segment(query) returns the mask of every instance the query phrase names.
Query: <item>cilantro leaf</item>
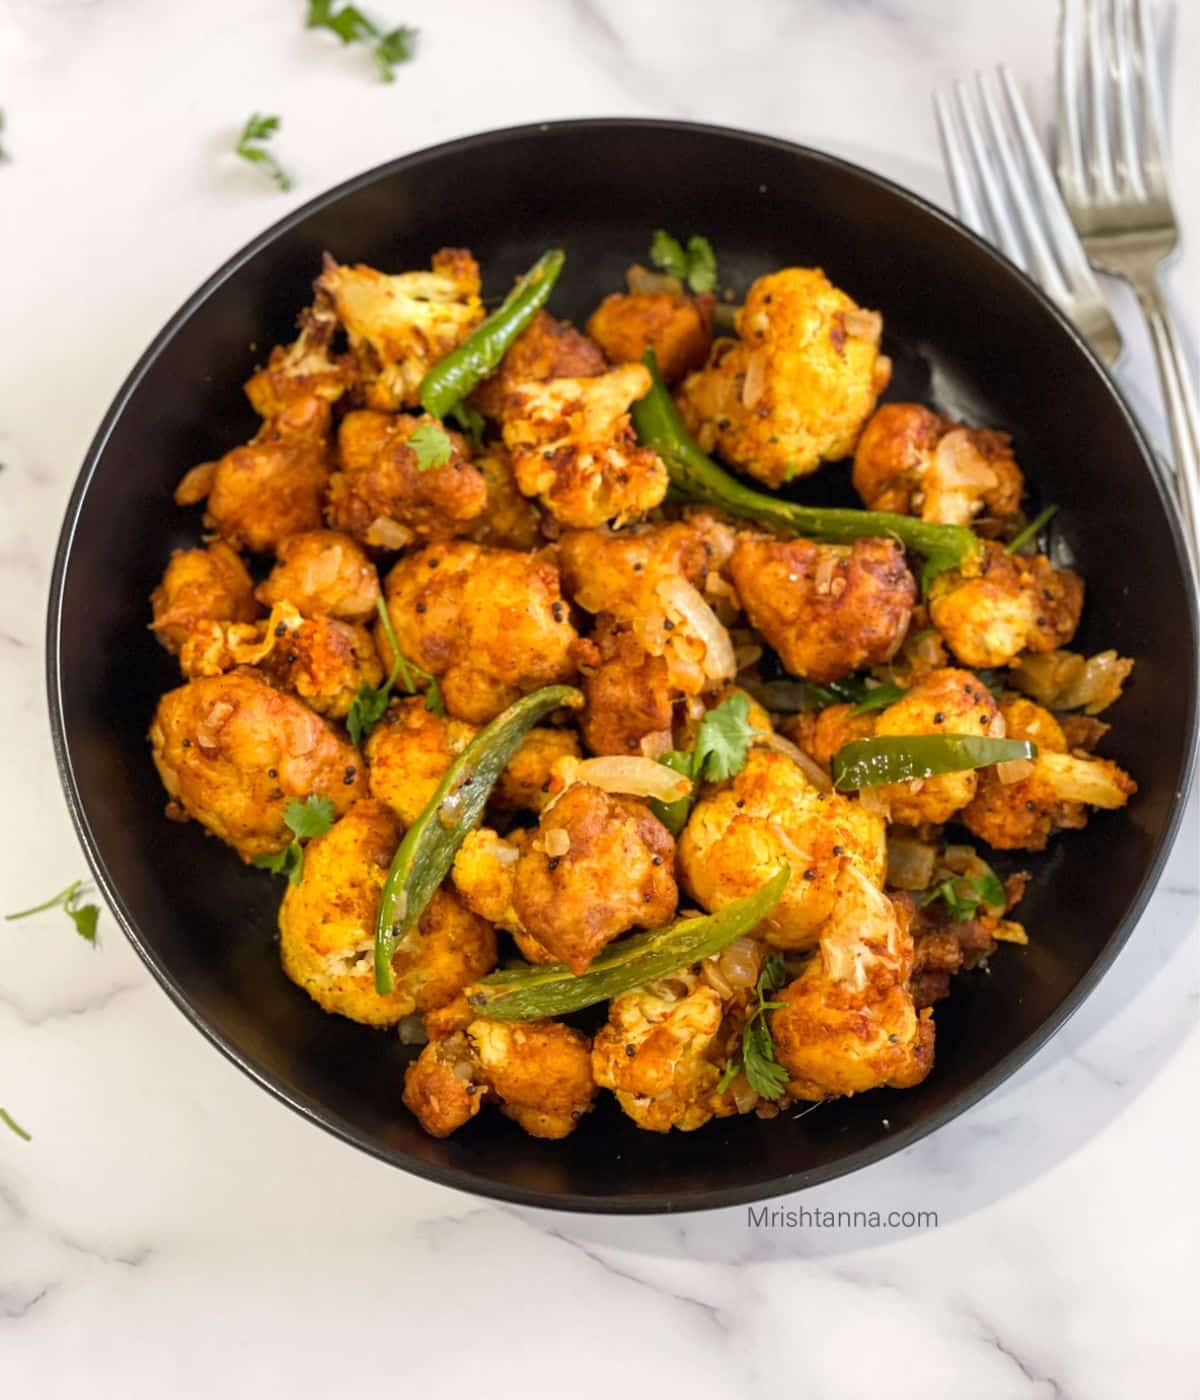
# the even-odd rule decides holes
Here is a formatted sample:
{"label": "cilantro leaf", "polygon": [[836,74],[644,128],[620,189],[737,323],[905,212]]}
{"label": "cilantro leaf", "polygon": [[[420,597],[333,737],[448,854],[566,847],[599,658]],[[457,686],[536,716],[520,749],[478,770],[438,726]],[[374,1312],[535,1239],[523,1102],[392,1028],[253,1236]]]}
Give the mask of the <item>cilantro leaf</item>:
{"label": "cilantro leaf", "polygon": [[385,33],[353,4],[335,10],[333,0],[309,0],[306,28],[324,28],[335,34],[344,45],[355,42],[372,43],[372,50],[382,81],[394,82],[394,66],[412,59],[415,55],[418,30],[408,26],[399,26]]}
{"label": "cilantro leaf", "polygon": [[784,985],[788,979],[786,965],[781,957],[773,953],[764,965],[756,986],[757,1003],[744,1024],[741,1051],[730,1059],[717,1085],[718,1093],[726,1090],[740,1072],[744,1073],[750,1088],[764,1099],[777,1100],[783,1095],[789,1078],[788,1071],[776,1061],[774,1045],[766,1013],[782,1007],[784,1003],[768,1000],[769,994]]}
{"label": "cilantro leaf", "polygon": [[310,794],[304,801],[292,801],[285,810],[285,822],[298,838],[309,839],[326,834],[333,825],[336,815],[336,808],[331,799]]}
{"label": "cilantro leaf", "polygon": [[23,1128],[19,1125],[16,1121],[4,1108],[0,1107],[0,1121],[16,1135],[27,1142],[32,1140],[31,1135]]}
{"label": "cilantro leaf", "polygon": [[486,422],[482,414],[464,399],[459,401],[448,410],[446,416],[453,419],[467,436],[474,449],[479,449],[482,445]]}
{"label": "cilantro leaf", "polygon": [[939,898],[944,900],[954,922],[964,922],[975,917],[981,905],[989,909],[1004,909],[1007,901],[1003,885],[994,872],[989,869],[982,874],[969,877],[948,878],[925,893],[920,900],[921,907],[927,907]]}
{"label": "cilantro leaf", "polygon": [[76,880],[53,897],[33,907],[6,915],[6,921],[19,920],[60,906],[73,923],[79,936],[92,945],[96,944],[99,913],[99,906],[93,903],[80,903],[85,887],[83,880]]}
{"label": "cilantro leaf", "polygon": [[419,425],[408,438],[407,445],[415,452],[418,468],[422,472],[443,466],[449,461],[453,452],[453,445],[447,433],[439,422],[427,422]]}
{"label": "cilantro leaf", "polygon": [[426,682],[425,699],[426,708],[439,717],[446,715],[439,684],[433,675],[405,658],[400,650],[388,609],[383,599],[378,599],[376,605],[379,618],[394,659],[391,673],[381,686],[363,685],[356,694],[346,719],[347,728],[354,745],[359,748],[386,712],[395,683],[398,678],[409,695],[419,693],[413,675]]}
{"label": "cilantro leaf", "polygon": [[247,162],[262,166],[280,189],[285,192],[293,188],[291,179],[264,145],[280,128],[281,120],[278,116],[265,116],[255,112],[246,122],[235,148],[235,153]]}
{"label": "cilantro leaf", "polygon": [[663,229],[656,229],[653,234],[650,247],[650,258],[655,267],[682,280],[686,279],[688,268],[687,256],[679,241]]}
{"label": "cilantro leaf", "polygon": [[699,725],[694,749],[693,778],[721,782],[740,771],[745,764],[749,747],[755,735],[755,729],[748,723],[749,699],[745,693],[736,691],[704,715]]}
{"label": "cilantro leaf", "polygon": [[713,292],[717,285],[717,262],[710,241],[701,235],[691,235],[687,245],[687,267],[686,280],[693,293]]}
{"label": "cilantro leaf", "polygon": [[418,31],[414,28],[406,26],[401,26],[381,36],[374,49],[374,54],[383,82],[393,82],[395,77],[393,69],[397,65],[411,60],[415,54]]}

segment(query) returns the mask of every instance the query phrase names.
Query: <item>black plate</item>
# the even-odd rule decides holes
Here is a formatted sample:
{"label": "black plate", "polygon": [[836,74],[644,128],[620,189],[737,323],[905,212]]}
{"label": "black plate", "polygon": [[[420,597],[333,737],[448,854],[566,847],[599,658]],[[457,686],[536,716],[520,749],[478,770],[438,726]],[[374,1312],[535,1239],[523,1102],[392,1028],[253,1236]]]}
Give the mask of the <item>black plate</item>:
{"label": "black plate", "polygon": [[[1144,441],[1112,385],[1071,328],[1020,273],[938,211],[876,176],[811,150],[750,134],[679,123],[603,120],[542,125],[476,136],[402,159],[346,183],[284,220],[232,259],[174,316],[132,372],[95,438],[71,499],[58,550],[48,619],[48,685],[57,759],[71,810],[99,884],[133,944],[186,1015],[228,1056],[283,1101],[353,1144],[424,1177],[486,1195],[571,1210],[662,1211],[733,1204],[822,1182],[893,1153],[961,1112],[1001,1082],[1059,1027],[1106,971],[1149,897],[1177,824],[1194,741],[1197,661],[1193,595]],[[158,694],[178,682],[175,665],[147,633],[148,596],[173,546],[196,540],[198,519],[173,507],[170,493],[184,470],[241,442],[257,424],[240,390],[260,348],[288,338],[324,250],[394,271],[422,264],[443,243],[472,247],[494,295],[551,243],[570,253],[552,308],[580,319],[644,251],[654,227],[709,234],[735,288],[782,264],[818,264],[861,303],[885,312],[886,346],[898,364],[893,396],[929,398],[1009,429],[1039,498],[1060,503],[1059,546],[1074,554],[1090,588],[1080,647],[1114,647],[1139,659],[1134,684],[1118,708],[1106,750],[1138,777],[1135,805],[1055,844],[1022,907],[1033,945],[999,950],[988,976],[965,977],[938,1011],[938,1065],[921,1088],[835,1102],[801,1120],[717,1122],[694,1134],[642,1134],[606,1100],[565,1143],[539,1143],[493,1112],[443,1143],[425,1136],[399,1102],[405,1051],[394,1038],[324,1014],[280,974],[273,937],[278,882],[241,864],[197,826],[169,824],[144,737]],[[836,491],[845,473],[833,468],[813,490]]]}

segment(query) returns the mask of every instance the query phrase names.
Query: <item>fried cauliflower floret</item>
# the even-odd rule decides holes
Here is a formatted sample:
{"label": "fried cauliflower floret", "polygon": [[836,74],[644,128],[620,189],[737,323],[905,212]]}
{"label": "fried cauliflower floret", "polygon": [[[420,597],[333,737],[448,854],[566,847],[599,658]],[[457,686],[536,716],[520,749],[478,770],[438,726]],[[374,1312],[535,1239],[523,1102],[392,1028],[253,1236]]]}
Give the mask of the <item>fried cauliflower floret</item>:
{"label": "fried cauliflower floret", "polygon": [[733,580],[750,621],[778,654],[787,671],[818,683],[839,679],[860,668],[887,663],[897,652],[908,628],[917,591],[901,548],[892,540],[880,538],[857,539],[850,546],[818,544],[807,540],[754,537],[741,539],[729,563]]}
{"label": "fried cauliflower floret", "polygon": [[373,961],[375,925],[381,889],[401,835],[400,825],[387,807],[371,799],[357,802],[327,834],[308,843],[301,881],[287,888],[279,912],[280,948],[284,971],[325,1010],[373,1026],[390,1026],[409,1014],[441,1007],[496,964],[495,938],[489,923],[467,910],[449,890],[438,890],[416,926],[401,940],[392,963],[397,985],[387,997],[376,992]]}
{"label": "fried cauliflower floret", "polygon": [[929,611],[932,622],[956,658],[965,665],[981,669],[1006,665],[1023,651],[1048,652],[1067,644],[1075,633],[1083,609],[1084,581],[1070,569],[1058,569],[1043,555],[1007,554],[1002,545],[986,540],[980,574],[966,579],[956,571],[946,571],[934,580],[929,593]]}
{"label": "fried cauliflower floret", "polygon": [[814,943],[851,871],[857,870],[879,886],[886,868],[885,826],[882,819],[851,798],[816,790],[788,755],[760,747],[751,749],[745,766],[730,782],[700,797],[680,838],[678,852],[681,885],[710,913],[756,890],[786,863],[792,872],[781,899],[759,927],[769,943],[783,949],[804,949]]}
{"label": "fried cauliflower floret", "polygon": [[721,995],[693,970],[685,969],[616,998],[610,1003],[608,1024],[594,1037],[591,1066],[597,1084],[614,1092],[620,1107],[641,1129],[654,1132],[693,1131],[717,1116],[724,1116],[732,1110],[726,1096],[716,1093],[724,1061],[721,1033],[725,1010]]}
{"label": "fried cauliflower floret", "polygon": [[324,399],[312,396],[296,399],[273,418],[267,420],[250,443],[233,449],[217,462],[202,464],[185,475],[174,495],[177,505],[192,505],[208,498],[204,522],[234,548],[262,554],[276,550],[287,537],[322,526],[322,501],[329,481],[329,448],[330,406]]}
{"label": "fried cauliflower floret", "polygon": [[575,783],[542,815],[539,828],[521,852],[513,870],[512,906],[521,927],[578,975],[604,946],[631,928],[653,928],[670,920],[679,898],[674,875],[674,840],[643,802],[607,793],[585,783]]}
{"label": "fried cauliflower floret", "polygon": [[193,817],[247,860],[283,849],[293,837],[284,820],[289,803],[317,794],[331,799],[339,816],[367,790],[356,751],[328,722],[295,697],[277,691],[253,670],[238,670],[226,675],[193,680],[161,697],[150,731],[153,760],[171,800],[172,813]]}
{"label": "fried cauliflower floret", "polygon": [[459,345],[483,317],[479,268],[468,250],[445,248],[433,255],[432,270],[387,275],[364,265],[340,266],[328,253],[316,289],[331,298],[355,356],[368,407],[388,411],[418,406],[420,381],[437,362]]}
{"label": "fried cauliflower floret", "polygon": [[532,963],[556,961],[554,956],[525,931],[514,907],[515,867],[532,834],[518,829],[505,838],[489,827],[480,827],[467,834],[457,853],[452,869],[453,886],[468,907],[491,923],[512,934],[525,958]]}
{"label": "fried cauliflower floret", "polygon": [[928,1013],[918,1014],[905,984],[912,967],[911,906],[903,897],[893,902],[860,874],[842,887],[837,907],[822,937],[818,951],[795,980],[774,996],[785,1005],[768,1014],[777,1058],[789,1075],[787,1092],[798,1099],[815,1100],[859,1093],[880,1087],[909,1088],[923,1081],[933,1064],[934,1026]]}
{"label": "fried cauliflower floret", "polygon": [[588,528],[612,521],[620,524],[639,518],[663,502],[668,484],[667,468],[654,450],[638,445],[629,414],[630,404],[644,396],[650,386],[649,372],[642,365],[625,365],[593,377],[527,381],[512,385],[505,398],[502,423],[503,440],[510,453],[517,482],[524,495],[535,498],[562,525]]}
{"label": "fried cauliflower floret", "polygon": [[456,432],[442,429],[451,445],[450,457],[444,464],[423,469],[410,440],[419,430],[436,425],[429,416],[391,415],[366,410],[347,413],[338,431],[339,470],[331,477],[326,514],[331,526],[377,548],[398,549],[417,541],[446,539],[466,533],[486,510],[487,486],[481,473],[471,464],[466,440]]}
{"label": "fried cauliflower floret", "polygon": [[424,1131],[436,1138],[445,1138],[463,1126],[477,1114],[486,1096],[487,1085],[463,1028],[431,1040],[406,1070],[402,1101],[418,1120]]}
{"label": "fried cauliflower floret", "polygon": [[542,542],[539,511],[535,505],[522,494],[516,480],[509,455],[501,444],[493,443],[486,446],[476,458],[474,465],[484,479],[487,494],[486,507],[469,532],[470,538],[481,544],[530,551],[536,549]]}
{"label": "fried cauliflower floret", "polygon": [[1038,758],[1016,769],[992,768],[981,772],[975,798],[958,817],[970,831],[996,849],[1042,851],[1058,830],[1083,828],[1087,823],[1089,806],[1110,810],[1122,808],[1137,790],[1136,782],[1114,762],[1085,753],[1070,753],[1063,728],[1050,712],[1024,698],[1008,698],[1000,704],[1009,737],[1032,740],[1039,746]]}
{"label": "fried cauliflower floret", "polygon": [[364,747],[372,796],[387,804],[406,827],[412,825],[424,810],[448,768],[467,746],[477,731],[475,726],[454,718],[438,716],[429,710],[422,696],[414,696],[393,703],[371,733]]}
{"label": "fried cauliflower floret", "polygon": [[590,1042],[581,1032],[554,1021],[512,1023],[481,1019],[472,1022],[465,1033],[480,1071],[503,1111],[528,1133],[537,1138],[560,1139],[571,1133],[592,1105],[596,1091],[591,1068]]}
{"label": "fried cauliflower floret", "polygon": [[585,742],[592,754],[638,754],[656,758],[671,749],[674,704],[679,693],[671,685],[666,659],[646,652],[629,626],[602,612],[590,637],[581,639],[577,647],[586,704],[578,722]]}
{"label": "fried cauliflower floret", "polygon": [[[1005,722],[988,690],[972,673],[954,668],[946,668],[929,673],[900,699],[875,715],[874,733],[878,736],[900,736],[934,734],[964,734],[982,737],[1000,738],[1005,736]],[[908,783],[881,785],[870,790],[876,807],[889,813],[891,821],[915,827],[943,823],[973,800],[980,777],[976,769],[933,776]]]}
{"label": "fried cauliflower floret", "polygon": [[587,330],[614,364],[639,361],[646,347],[654,350],[662,376],[669,385],[705,364],[712,342],[715,297],[709,292],[694,297],[681,292],[663,290],[609,294],[588,319]]}
{"label": "fried cauliflower floret", "polygon": [[890,362],[879,353],[883,318],[861,309],[816,268],[787,268],[756,280],[735,320],[740,339],[717,339],[705,367],[683,380],[678,401],[685,422],[707,452],[716,449],[730,463],[772,487],[816,471],[822,462],[841,459],[851,453],[861,428],[890,377]]}
{"label": "fried cauliflower floret", "polygon": [[472,404],[489,417],[499,420],[508,415],[507,400],[514,387],[534,381],[562,379],[579,379],[602,375],[609,368],[603,352],[595,342],[572,326],[541,310],[504,355],[496,372],[477,387],[472,395]]}
{"label": "fried cauliflower floret", "polygon": [[258,614],[251,577],[238,555],[223,542],[217,541],[207,547],[173,551],[161,581],[151,594],[153,617],[152,628],[161,644],[169,651],[177,653],[197,625],[210,622],[250,623]]}
{"label": "fried cauliflower floret", "polygon": [[855,704],[847,703],[829,706],[816,711],[801,712],[780,723],[781,732],[828,771],[834,754],[847,743],[857,739],[869,737],[874,734],[876,715],[871,712],[855,715]]}
{"label": "fried cauliflower floret", "polygon": [[533,727],[526,735],[498,781],[491,800],[493,806],[502,810],[539,812],[565,787],[565,779],[557,769],[564,760],[577,759],[581,756],[579,742],[572,730],[548,727]]}
{"label": "fried cauliflower floret", "polygon": [[302,312],[298,320],[299,336],[290,346],[277,346],[272,350],[265,368],[260,369],[246,382],[245,391],[253,407],[264,418],[275,417],[298,399],[314,396],[332,403],[340,399],[354,381],[354,357],[348,354],[333,356],[331,346],[338,327],[336,311],[328,295],[318,292],[311,307]]}
{"label": "fried cauliflower floret", "polygon": [[595,530],[566,532],[559,541],[558,555],[565,589],[586,612],[609,614],[629,626],[638,644],[648,655],[666,659],[669,682],[678,691],[695,696],[718,682],[731,680],[737,666],[732,643],[705,597],[705,590],[727,564],[734,547],[734,531],[711,515],[705,512],[665,525],[626,531]]}
{"label": "fried cauliflower floret", "polygon": [[[507,550],[493,549],[458,540],[409,553],[394,566],[385,582],[388,610],[403,655],[440,679],[444,703],[451,716],[483,724],[521,696],[546,685],[570,680],[576,672],[572,649],[577,637],[560,592],[558,569],[548,558]],[[380,626],[375,638],[385,665],[391,665],[391,650]]]}
{"label": "fried cauliflower floret", "polygon": [[1013,517],[1019,512],[1024,478],[1014,458],[1009,435],[994,430],[965,427],[916,404],[889,403],[880,406],[865,427],[856,447],[853,470],[853,485],[868,509],[914,515],[931,522],[967,525],[980,514],[998,518]]}
{"label": "fried cauliflower floret", "polygon": [[348,622],[365,622],[374,615],[381,592],[376,568],[359,544],[346,533],[323,529],[304,532],[287,538],[279,545],[276,562],[267,578],[255,591],[255,597],[268,607],[287,602],[305,617],[325,616]]}

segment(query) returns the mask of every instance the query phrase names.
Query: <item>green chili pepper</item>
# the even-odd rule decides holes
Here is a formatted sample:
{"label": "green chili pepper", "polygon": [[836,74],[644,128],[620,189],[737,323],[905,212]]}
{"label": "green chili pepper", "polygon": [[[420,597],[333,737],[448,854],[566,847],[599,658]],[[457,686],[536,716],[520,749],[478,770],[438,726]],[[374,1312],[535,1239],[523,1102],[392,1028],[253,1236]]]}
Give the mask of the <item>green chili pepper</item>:
{"label": "green chili pepper", "polygon": [[1043,510],[1014,537],[1005,548],[1005,553],[1010,555],[1016,553],[1031,540],[1035,539],[1048,522],[1052,519],[1059,509],[1058,505],[1051,505]]}
{"label": "green chili pepper", "polygon": [[1026,741],[988,738],[962,734],[928,734],[911,736],[880,736],[850,741],[833,755],[832,772],[835,789],[845,791],[902,782],[988,766],[1001,762],[1037,758],[1037,744]]}
{"label": "green chili pepper", "polygon": [[752,894],[726,905],[715,914],[686,918],[667,927],[632,936],[609,947],[594,959],[587,972],[576,976],[562,963],[495,972],[468,989],[467,1002],[485,1018],[501,1020],[532,1020],[563,1015],[617,996],[723,950],[738,937],[753,930],[779,901],[791,875],[786,865]]}
{"label": "green chili pepper", "polygon": [[431,368],[420,383],[419,395],[423,408],[432,416],[442,419],[466,398],[476,385],[495,371],[507,350],[546,302],[565,260],[565,251],[552,248],[542,255],[525,276],[517,282],[498,308],[481,322],[462,343]]}
{"label": "green chili pepper", "polygon": [[653,350],[648,348],[641,357],[654,380],[649,393],[632,407],[632,417],[640,442],[657,450],[668,469],[672,485],[687,498],[809,538],[827,542],[845,542],[865,537],[890,537],[925,558],[922,586],[946,570],[967,567],[982,556],[982,544],[972,531],[962,526],[936,524],[894,513],[805,506],[754,490],[738,481],[704,453],[687,432],[661,377]]}
{"label": "green chili pepper", "polygon": [[375,978],[377,991],[384,996],[393,990],[391,959],[398,941],[415,925],[450,868],[459,846],[477,823],[495,783],[528,732],[547,713],[562,706],[580,707],[584,697],[572,686],[545,687],[517,701],[480,731],[447,771],[423,812],[407,831],[393,859],[382,889],[375,931]]}

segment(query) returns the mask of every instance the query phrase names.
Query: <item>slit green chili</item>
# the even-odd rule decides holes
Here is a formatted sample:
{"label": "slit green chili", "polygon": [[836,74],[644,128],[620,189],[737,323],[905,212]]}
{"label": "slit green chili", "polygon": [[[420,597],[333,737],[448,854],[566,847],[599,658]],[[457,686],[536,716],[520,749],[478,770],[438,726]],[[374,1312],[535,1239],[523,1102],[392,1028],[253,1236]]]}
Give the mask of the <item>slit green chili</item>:
{"label": "slit green chili", "polygon": [[996,739],[964,734],[927,734],[910,736],[882,736],[853,740],[841,747],[833,756],[832,773],[835,790],[845,791],[903,782],[988,766],[1001,762],[1037,758],[1037,744],[1021,740]]}
{"label": "slit green chili", "polygon": [[422,406],[431,416],[441,419],[457,407],[483,379],[494,373],[505,353],[547,300],[565,260],[565,251],[552,248],[543,254],[524,277],[518,280],[499,307],[482,321],[463,342],[430,369],[420,384],[419,393]]}
{"label": "slit green chili", "polygon": [[573,687],[561,685],[540,689],[514,703],[480,731],[448,769],[424,810],[406,833],[392,861],[381,892],[375,932],[375,983],[381,996],[391,993],[394,983],[390,961],[399,940],[414,926],[446,875],[463,840],[479,821],[490,792],[528,731],[550,711],[565,706],[576,708],[583,704],[583,695]]}
{"label": "slit green chili", "polygon": [[686,918],[664,928],[636,934],[604,949],[582,975],[575,975],[561,962],[492,973],[467,990],[467,1003],[483,1017],[499,1020],[533,1020],[562,1015],[605,1001],[720,952],[738,937],[753,930],[780,900],[791,873],[786,864],[752,894],[738,899],[712,914]]}
{"label": "slit green chili", "polygon": [[653,350],[648,348],[641,359],[653,377],[651,391],[631,408],[639,442],[656,450],[666,464],[672,485],[682,496],[798,535],[825,542],[842,543],[865,537],[891,537],[926,560],[922,575],[923,587],[944,570],[968,568],[982,557],[982,544],[972,531],[964,526],[936,524],[896,513],[806,506],[752,489],[737,480],[704,453],[688,433],[663,382]]}

